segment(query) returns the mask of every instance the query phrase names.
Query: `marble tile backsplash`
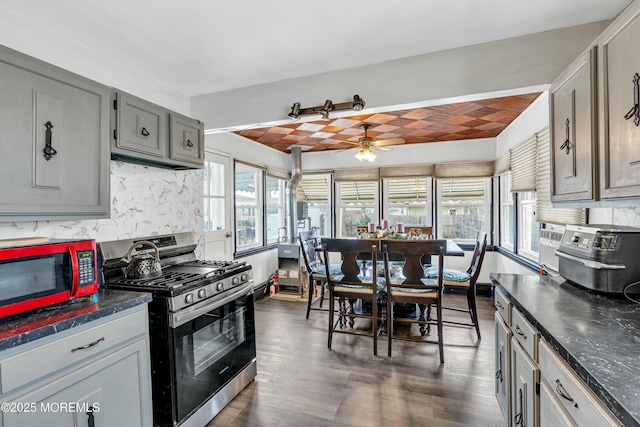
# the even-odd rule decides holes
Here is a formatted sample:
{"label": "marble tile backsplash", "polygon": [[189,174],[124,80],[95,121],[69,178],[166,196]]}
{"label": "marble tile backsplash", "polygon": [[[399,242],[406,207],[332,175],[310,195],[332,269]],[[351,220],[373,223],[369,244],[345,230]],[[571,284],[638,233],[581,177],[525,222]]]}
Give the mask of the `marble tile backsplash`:
{"label": "marble tile backsplash", "polygon": [[640,227],[640,208],[635,208],[595,208],[589,209],[589,224],[602,224],[619,225],[635,227]]}
{"label": "marble tile backsplash", "polygon": [[52,238],[87,238],[103,241],[194,230],[198,238],[198,256],[202,255],[203,241],[203,221],[202,170],[177,171],[116,161],[111,161],[111,218],[68,221],[35,221],[0,223],[0,239],[40,236]]}

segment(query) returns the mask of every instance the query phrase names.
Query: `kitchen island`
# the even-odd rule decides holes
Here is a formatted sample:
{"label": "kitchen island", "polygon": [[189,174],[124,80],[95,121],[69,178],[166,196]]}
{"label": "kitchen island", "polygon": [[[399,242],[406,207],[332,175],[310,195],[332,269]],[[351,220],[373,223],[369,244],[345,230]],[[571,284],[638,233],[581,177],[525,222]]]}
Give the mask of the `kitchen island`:
{"label": "kitchen island", "polygon": [[640,305],[623,298],[595,294],[568,283],[562,277],[504,274],[492,274],[491,278],[497,289],[531,324],[596,396],[608,410],[626,426],[640,426]]}

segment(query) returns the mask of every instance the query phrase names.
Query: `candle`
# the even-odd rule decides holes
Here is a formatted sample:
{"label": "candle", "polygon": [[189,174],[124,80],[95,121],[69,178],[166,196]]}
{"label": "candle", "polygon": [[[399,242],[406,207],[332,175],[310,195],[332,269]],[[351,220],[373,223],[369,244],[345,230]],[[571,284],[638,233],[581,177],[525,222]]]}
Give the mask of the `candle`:
{"label": "candle", "polygon": [[375,231],[375,223],[371,222],[368,225],[368,232],[370,233],[374,233]]}
{"label": "candle", "polygon": [[400,223],[397,223],[397,232],[400,233],[404,233],[404,224],[402,222],[398,222]]}
{"label": "candle", "polygon": [[382,229],[386,230],[387,229],[389,228],[389,221],[385,219],[383,219],[382,222]]}

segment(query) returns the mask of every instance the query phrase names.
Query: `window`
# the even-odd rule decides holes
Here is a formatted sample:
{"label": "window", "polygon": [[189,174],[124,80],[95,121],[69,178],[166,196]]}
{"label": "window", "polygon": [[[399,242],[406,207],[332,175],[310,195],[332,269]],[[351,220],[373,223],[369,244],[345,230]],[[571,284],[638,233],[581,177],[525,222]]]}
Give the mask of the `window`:
{"label": "window", "polygon": [[515,232],[516,228],[514,206],[514,196],[511,192],[511,178],[510,173],[500,175],[499,179],[500,191],[499,195],[500,211],[500,245],[512,251],[514,250],[515,240]]}
{"label": "window", "polygon": [[280,237],[284,236],[284,231],[286,231],[285,222],[285,181],[279,178],[270,176],[265,176],[266,220],[266,230],[267,244],[277,243]]}
{"label": "window", "polygon": [[438,214],[439,219],[438,238],[474,241],[479,230],[489,232],[491,197],[490,184],[491,180],[487,178],[450,178],[437,180],[437,187],[439,195]]}
{"label": "window", "polygon": [[[310,228],[317,227],[319,236],[331,237],[330,218],[331,220],[331,202],[330,185],[331,179],[330,175],[303,175],[297,191],[297,200],[306,203],[308,211],[307,215],[311,218],[310,223]],[[305,227],[309,226],[308,222]]]}
{"label": "window", "polygon": [[533,192],[522,192],[517,195],[518,203],[519,234],[518,237],[518,254],[522,255],[533,260],[537,260],[539,249],[539,239],[540,225],[536,220],[535,212],[536,200],[536,194]]}
{"label": "window", "polygon": [[383,218],[388,219],[391,225],[402,223],[407,227],[415,226],[417,227],[432,226],[431,213],[431,178],[421,177],[413,178],[387,178],[383,179],[383,190],[385,207],[384,210]]}
{"label": "window", "polygon": [[254,247],[262,246],[262,229],[263,207],[261,190],[262,186],[262,171],[258,169],[242,164],[236,164],[235,179],[235,213],[236,249],[248,249]]}
{"label": "window", "polygon": [[223,164],[205,161],[203,173],[204,191],[204,231],[209,232],[219,230],[223,230],[225,226],[225,172]]}
{"label": "window", "polygon": [[336,212],[337,230],[338,237],[357,237],[357,226],[366,226],[371,222],[378,223],[378,181],[372,181],[360,182],[354,181],[342,181],[336,183],[337,193],[337,208]]}

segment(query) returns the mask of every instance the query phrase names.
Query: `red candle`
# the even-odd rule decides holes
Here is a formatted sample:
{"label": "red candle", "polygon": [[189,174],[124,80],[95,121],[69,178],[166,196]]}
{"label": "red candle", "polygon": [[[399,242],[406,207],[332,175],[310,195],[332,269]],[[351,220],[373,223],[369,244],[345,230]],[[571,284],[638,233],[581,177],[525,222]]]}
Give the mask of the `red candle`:
{"label": "red candle", "polygon": [[374,233],[375,231],[375,223],[371,222],[368,225],[368,232],[370,233]]}
{"label": "red candle", "polygon": [[397,232],[400,233],[404,233],[404,224],[400,222],[398,223],[397,224]]}
{"label": "red candle", "polygon": [[389,221],[385,219],[383,219],[382,222],[382,229],[386,230],[387,229],[389,228]]}

